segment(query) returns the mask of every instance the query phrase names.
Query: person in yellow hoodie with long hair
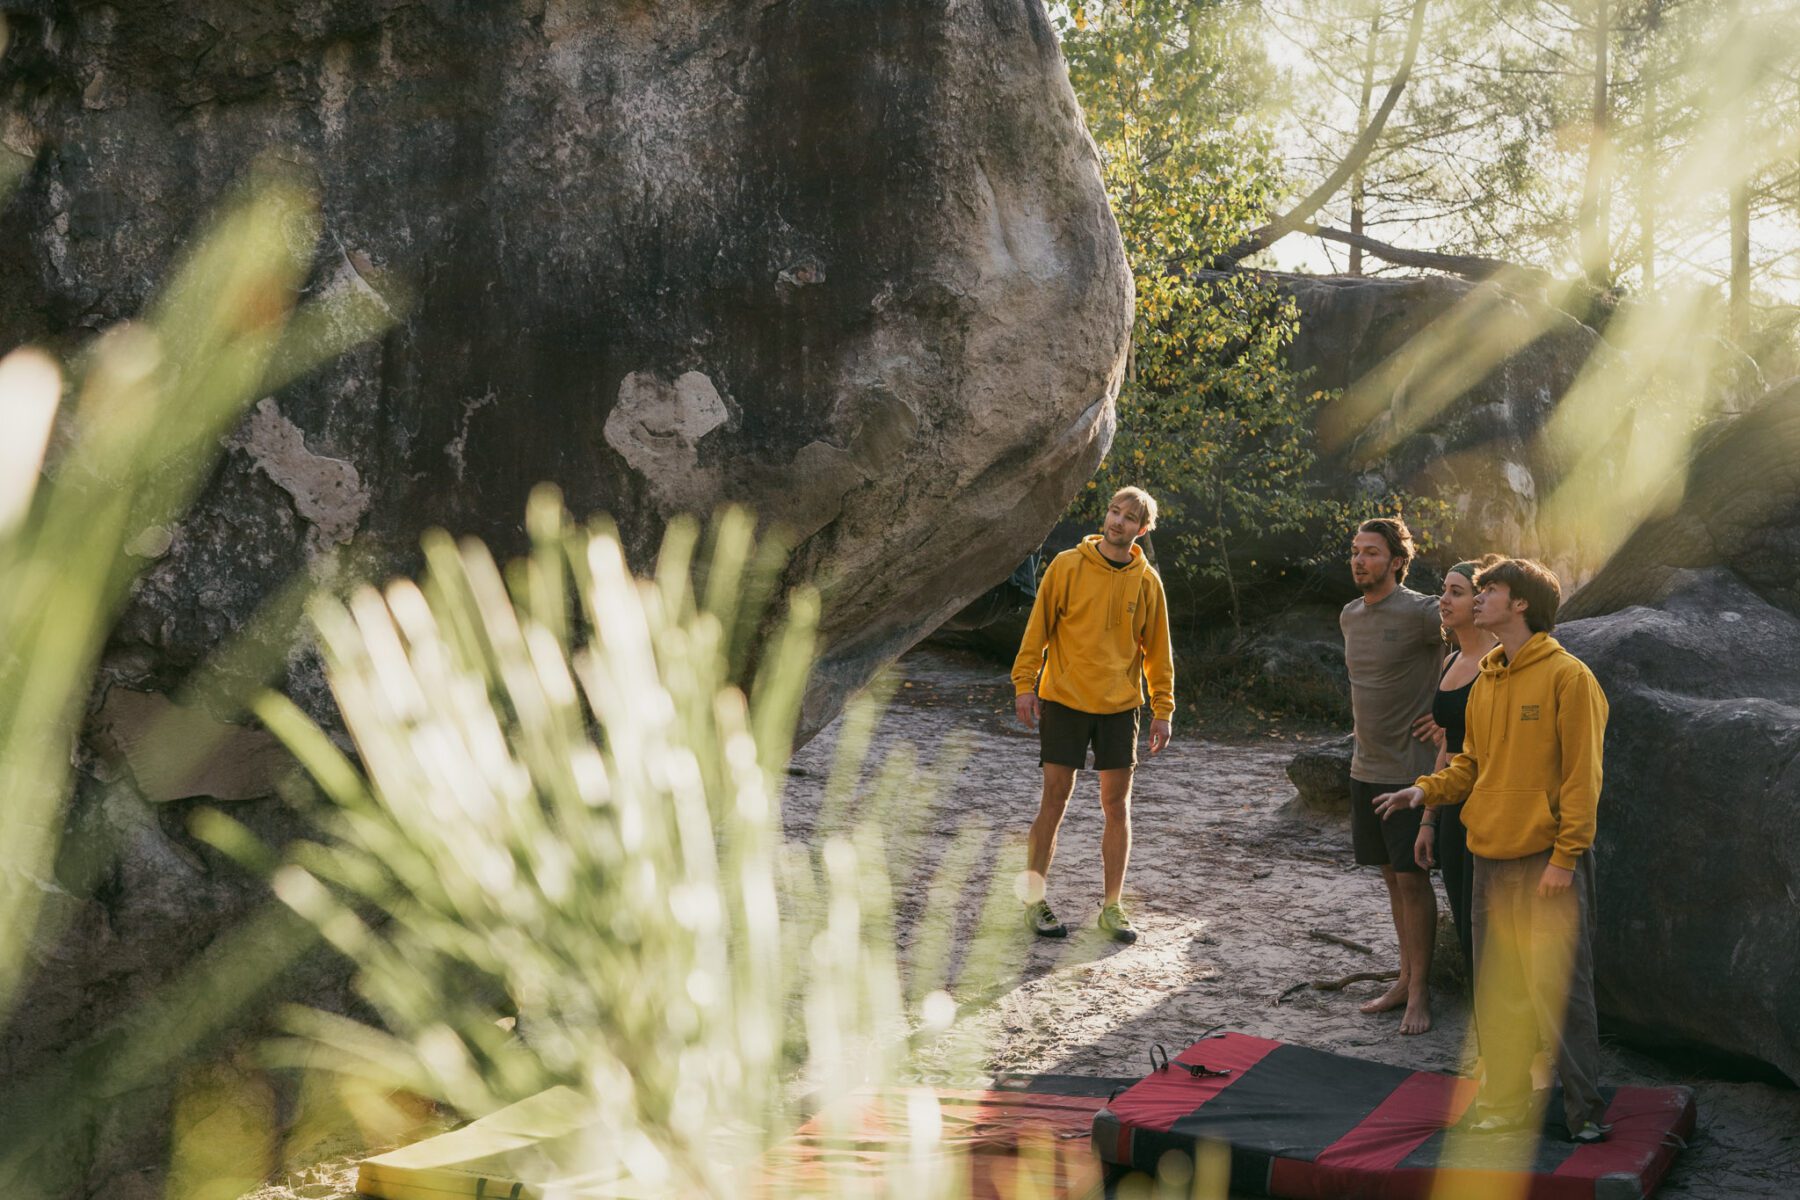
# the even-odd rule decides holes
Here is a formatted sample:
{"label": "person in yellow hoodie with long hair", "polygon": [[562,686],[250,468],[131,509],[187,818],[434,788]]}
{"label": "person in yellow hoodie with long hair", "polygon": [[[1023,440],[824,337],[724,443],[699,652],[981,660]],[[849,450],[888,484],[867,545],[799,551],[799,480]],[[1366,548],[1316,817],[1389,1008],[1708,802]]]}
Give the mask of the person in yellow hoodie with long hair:
{"label": "person in yellow hoodie with long hair", "polygon": [[1592,672],[1550,636],[1561,597],[1556,576],[1532,560],[1506,559],[1478,573],[1474,623],[1501,643],[1485,655],[1468,700],[1464,748],[1441,771],[1419,778],[1414,785],[1376,798],[1375,809],[1385,818],[1406,808],[1463,803],[1462,818],[1474,867],[1472,931],[1476,961],[1476,1018],[1486,1069],[1479,1101],[1464,1122],[1475,1133],[1530,1127],[1540,1118],[1531,1088],[1530,1065],[1539,1042],[1555,1051],[1568,1137],[1580,1143],[1603,1141],[1609,1131],[1598,1081],[1600,1055],[1593,985],[1592,932],[1595,910],[1594,841],[1608,703]]}
{"label": "person in yellow hoodie with long hair", "polygon": [[1097,925],[1120,942],[1135,942],[1137,933],[1123,907],[1121,893],[1131,842],[1129,803],[1146,680],[1152,714],[1149,750],[1157,754],[1170,740],[1174,675],[1164,587],[1136,540],[1156,527],[1156,502],[1141,488],[1125,487],[1112,497],[1100,532],[1054,558],[1041,583],[1012,672],[1018,717],[1026,726],[1039,728],[1043,782],[1040,806],[1029,836],[1027,869],[1020,884],[1026,922],[1040,937],[1064,937],[1068,928],[1056,918],[1045,897],[1046,878],[1055,852],[1056,836],[1077,777],[1092,749],[1104,820],[1102,843],[1104,896]]}

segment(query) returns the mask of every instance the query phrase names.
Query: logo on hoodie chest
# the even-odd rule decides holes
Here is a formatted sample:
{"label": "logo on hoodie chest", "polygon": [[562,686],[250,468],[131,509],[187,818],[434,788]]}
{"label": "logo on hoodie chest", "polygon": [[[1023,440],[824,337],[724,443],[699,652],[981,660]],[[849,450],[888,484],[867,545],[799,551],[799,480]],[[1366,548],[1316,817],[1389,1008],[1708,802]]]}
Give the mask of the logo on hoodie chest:
{"label": "logo on hoodie chest", "polygon": [[1522,722],[1529,721],[1537,722],[1540,718],[1540,706],[1536,704],[1521,705],[1519,718]]}

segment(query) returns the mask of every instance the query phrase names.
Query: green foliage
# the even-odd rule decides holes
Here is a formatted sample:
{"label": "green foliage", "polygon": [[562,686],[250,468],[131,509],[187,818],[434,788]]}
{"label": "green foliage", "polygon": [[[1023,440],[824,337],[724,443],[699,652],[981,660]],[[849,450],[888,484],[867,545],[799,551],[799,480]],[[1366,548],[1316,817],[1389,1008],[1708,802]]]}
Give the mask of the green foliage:
{"label": "green foliage", "polygon": [[[144,320],[110,329],[65,366],[36,350],[19,349],[0,361],[0,574],[8,583],[0,599],[0,773],[7,805],[7,836],[0,840],[0,1021],[10,1016],[38,958],[48,956],[83,888],[58,874],[76,735],[91,693],[102,646],[143,562],[127,550],[139,536],[179,518],[222,453],[221,438],[251,402],[379,329],[389,316],[382,302],[353,297],[325,298],[295,309],[296,294],[311,262],[317,224],[311,195],[278,175],[245,192],[196,243]],[[165,1079],[305,946],[290,918],[257,919],[215,943],[202,964],[32,1077],[11,1079],[0,1113],[9,1136],[0,1148],[0,1179],[20,1195],[53,1194],[47,1180],[81,1160],[57,1144],[123,1095]]]}
{"label": "green foliage", "polygon": [[1266,135],[1253,131],[1254,97],[1268,82],[1255,35],[1236,5],[1153,1],[1136,3],[1090,3],[1071,11],[1062,28],[1071,78],[1100,151],[1104,177],[1134,273],[1137,303],[1132,359],[1118,399],[1119,425],[1110,455],[1073,510],[1080,516],[1097,515],[1116,486],[1138,483],[1159,498],[1181,572],[1226,587],[1236,618],[1240,594],[1241,540],[1316,531],[1337,514],[1307,478],[1315,459],[1309,426],[1324,394],[1307,390],[1283,360],[1298,325],[1295,307],[1266,276],[1201,270],[1264,219],[1278,180]]}
{"label": "green foliage", "polygon": [[[940,854],[918,954],[903,981],[895,953],[890,871],[918,862],[932,810],[913,760],[897,754],[867,783],[860,751],[843,755],[812,848],[783,843],[777,804],[809,656],[816,601],[799,593],[772,636],[756,640],[785,558],[779,545],[753,546],[744,514],[723,516],[704,552],[692,524],[672,528],[653,580],[632,580],[610,531],[570,528],[555,496],[540,493],[528,515],[534,554],[503,573],[480,546],[428,538],[426,580],[314,603],[319,633],[360,762],[278,696],[258,709],[310,769],[319,794],[297,787],[293,799],[318,820],[318,838],[276,851],[221,811],[198,811],[193,828],[254,871],[271,871],[276,897],[157,992],[35,1074],[12,1078],[0,1103],[0,1180],[17,1196],[75,1192],[99,1123],[116,1139],[172,1099],[171,1194],[234,1196],[331,1121],[312,1102],[323,1094],[370,1130],[394,1118],[399,1088],[477,1113],[558,1082],[572,1085],[591,1133],[548,1165],[630,1179],[642,1195],[738,1195],[764,1147],[793,1129],[802,1088],[827,1101],[816,1122],[829,1147],[848,1148],[860,1120],[879,1124],[899,1151],[879,1182],[842,1153],[812,1194],[954,1195],[963,1180],[931,1095],[890,1090],[852,1102],[851,1092],[890,1081],[970,1003],[985,1002],[1013,976],[1021,950],[1007,864],[987,874],[986,831],[966,828]],[[124,549],[149,528],[178,520],[216,463],[222,435],[249,404],[388,320],[391,296],[294,303],[316,231],[310,196],[279,181],[249,194],[203,241],[145,322],[106,334],[69,369],[32,350],[0,359],[0,561],[10,586],[0,604],[0,772],[11,808],[0,864],[0,1012],[13,1003],[79,901],[56,875],[73,747],[101,648],[140,563]],[[381,1027],[296,1008],[263,1060],[207,1058],[320,936],[350,956]],[[266,1068],[304,1067],[306,1105],[289,1142]],[[934,1049],[934,1064],[956,1078],[978,1075],[983,1047],[970,1036]],[[865,748],[874,708],[863,704],[847,718],[845,740]],[[980,909],[973,940],[948,936],[961,903]],[[258,675],[235,646],[219,656],[235,680]]]}
{"label": "green foliage", "polygon": [[[784,844],[777,805],[812,652],[819,603],[808,589],[790,595],[745,689],[731,682],[731,664],[744,661],[784,560],[778,547],[754,550],[746,513],[723,513],[704,552],[693,521],[670,526],[652,579],[633,579],[610,525],[572,526],[553,488],[532,497],[530,557],[503,572],[478,542],[427,536],[425,578],[316,602],[312,612],[331,683],[360,766],[280,695],[265,696],[257,711],[299,756],[323,794],[309,805],[320,835],[289,848],[272,878],[278,895],[357,965],[357,988],[381,1018],[379,1027],[321,1011],[291,1009],[273,1060],[408,1090],[476,1116],[560,1085],[572,1090],[557,1119],[590,1132],[552,1146],[530,1180],[535,1192],[740,1196],[799,1117],[790,1096],[796,1074],[818,1093],[826,1136],[849,1138],[857,1115],[851,1092],[893,1081],[915,1036],[930,1039],[953,1018],[948,955],[927,952],[904,987],[894,947],[889,872],[916,852],[930,807],[909,757],[896,758],[866,787],[861,767],[875,711],[867,705],[848,716],[815,847]],[[907,1147],[872,1194],[932,1196],[949,1187],[957,1160],[938,1144],[936,1100],[917,1095],[883,1116],[893,1140]],[[1020,938],[977,937],[954,986],[977,997],[1010,976]],[[224,813],[210,813],[201,832],[248,864],[270,855]],[[941,868],[959,901],[968,896],[970,854],[950,851]],[[996,919],[1016,911],[1009,894],[977,888],[972,898]],[[858,1172],[819,1190],[828,1195],[872,1182]]]}
{"label": "green foliage", "polygon": [[310,196],[279,182],[261,189],[238,205],[199,246],[144,323],[118,327],[94,343],[76,365],[67,435],[41,485],[37,483],[64,388],[56,364],[30,350],[9,355],[4,398],[6,501],[0,516],[0,570],[9,581],[0,617],[0,762],[5,768],[17,836],[6,839],[0,879],[0,1014],[13,996],[61,824],[72,742],[101,646],[141,561],[125,550],[142,533],[175,519],[188,505],[220,453],[219,440],[248,403],[375,329],[370,312],[338,305],[289,317],[316,233]]}
{"label": "green foliage", "polygon": [[1176,665],[1178,712],[1186,715],[1207,737],[1228,739],[1288,734],[1298,730],[1339,733],[1352,722],[1348,684],[1344,675],[1341,647],[1329,643],[1295,644],[1284,654],[1279,670],[1271,672],[1267,647],[1222,629],[1205,634],[1180,647]]}

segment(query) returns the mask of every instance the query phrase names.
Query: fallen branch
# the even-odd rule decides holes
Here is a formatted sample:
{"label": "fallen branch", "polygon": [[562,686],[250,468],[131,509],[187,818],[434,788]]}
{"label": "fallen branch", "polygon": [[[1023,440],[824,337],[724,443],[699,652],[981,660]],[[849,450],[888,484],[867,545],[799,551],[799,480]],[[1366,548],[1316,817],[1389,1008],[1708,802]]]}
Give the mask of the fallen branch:
{"label": "fallen branch", "polygon": [[1334,980],[1312,980],[1309,985],[1313,990],[1324,991],[1338,991],[1350,984],[1359,982],[1390,981],[1399,979],[1399,971],[1394,969],[1384,971],[1356,972]]}
{"label": "fallen branch", "polygon": [[1371,947],[1359,942],[1319,929],[1309,929],[1306,934],[1312,938],[1342,946],[1356,951],[1366,955],[1371,955],[1375,952]]}

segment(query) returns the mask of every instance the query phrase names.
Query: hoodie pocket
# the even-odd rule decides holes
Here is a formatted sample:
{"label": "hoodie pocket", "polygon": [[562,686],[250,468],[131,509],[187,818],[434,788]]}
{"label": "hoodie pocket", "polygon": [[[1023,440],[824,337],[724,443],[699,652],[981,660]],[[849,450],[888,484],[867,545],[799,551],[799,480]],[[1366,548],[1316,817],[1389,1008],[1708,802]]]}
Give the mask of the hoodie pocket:
{"label": "hoodie pocket", "polygon": [[1560,826],[1545,790],[1525,788],[1483,788],[1478,786],[1465,807],[1464,824],[1483,846],[1476,852],[1504,858],[1518,857],[1537,852],[1554,844]]}

